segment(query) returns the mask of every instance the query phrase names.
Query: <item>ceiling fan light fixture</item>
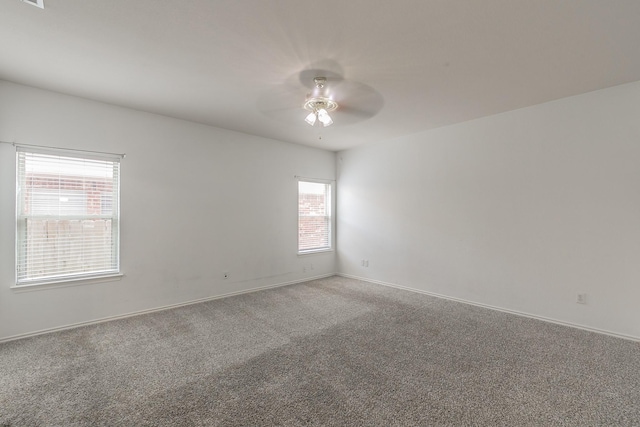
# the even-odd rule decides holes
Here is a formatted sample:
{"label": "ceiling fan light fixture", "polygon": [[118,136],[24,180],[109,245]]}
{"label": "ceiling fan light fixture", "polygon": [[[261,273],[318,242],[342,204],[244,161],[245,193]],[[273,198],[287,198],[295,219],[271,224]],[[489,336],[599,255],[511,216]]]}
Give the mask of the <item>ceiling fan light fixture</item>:
{"label": "ceiling fan light fixture", "polygon": [[306,122],[313,126],[317,120],[325,127],[331,125],[333,121],[328,113],[337,109],[339,105],[335,101],[328,97],[322,95],[323,90],[327,78],[321,77],[317,77],[313,79],[316,86],[314,90],[314,95],[307,99],[303,106],[304,109],[311,112],[305,119]]}
{"label": "ceiling fan light fixture", "polygon": [[313,126],[315,123],[317,118],[316,113],[312,112],[310,113],[309,113],[305,119],[305,120],[309,125]]}
{"label": "ceiling fan light fixture", "polygon": [[39,8],[44,9],[44,0],[20,0],[24,3],[30,4]]}
{"label": "ceiling fan light fixture", "polygon": [[322,124],[325,128],[333,123],[333,121],[328,113],[325,109],[321,109],[317,111],[318,119]]}

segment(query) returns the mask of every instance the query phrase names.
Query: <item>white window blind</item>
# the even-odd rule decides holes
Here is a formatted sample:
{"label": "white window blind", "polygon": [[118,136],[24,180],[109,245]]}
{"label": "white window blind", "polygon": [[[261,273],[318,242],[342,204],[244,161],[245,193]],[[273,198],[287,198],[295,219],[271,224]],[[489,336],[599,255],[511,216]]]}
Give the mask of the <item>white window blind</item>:
{"label": "white window blind", "polygon": [[301,253],[327,250],[331,249],[332,224],[331,189],[331,183],[303,181],[301,179],[298,183],[298,252]]}
{"label": "white window blind", "polygon": [[119,273],[119,163],[120,158],[82,157],[48,150],[42,152],[18,146],[17,155],[17,225],[16,270],[17,285],[85,278]]}

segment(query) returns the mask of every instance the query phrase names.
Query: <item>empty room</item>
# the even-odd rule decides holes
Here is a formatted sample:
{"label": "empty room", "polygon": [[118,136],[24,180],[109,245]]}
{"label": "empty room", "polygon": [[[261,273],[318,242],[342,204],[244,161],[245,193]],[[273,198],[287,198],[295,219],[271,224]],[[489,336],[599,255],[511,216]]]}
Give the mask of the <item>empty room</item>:
{"label": "empty room", "polygon": [[222,0],[162,1],[4,0],[0,6],[0,426],[640,426],[640,2],[633,0],[402,0],[396,1]]}

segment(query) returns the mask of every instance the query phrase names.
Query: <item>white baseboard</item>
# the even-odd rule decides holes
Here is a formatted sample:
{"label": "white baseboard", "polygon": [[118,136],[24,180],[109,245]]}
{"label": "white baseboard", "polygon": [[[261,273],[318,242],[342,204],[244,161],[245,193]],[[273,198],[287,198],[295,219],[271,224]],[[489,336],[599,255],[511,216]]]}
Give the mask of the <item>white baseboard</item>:
{"label": "white baseboard", "polygon": [[245,290],[227,293],[180,303],[113,316],[46,329],[28,333],[15,335],[0,339],[0,343],[21,339],[44,334],[95,324],[176,308],[233,296],[261,291],[320,279],[336,275],[394,288],[422,294],[507,313],[584,330],[633,341],[640,342],[640,337],[623,334],[546,317],[476,302],[391,283],[344,273],[331,273],[323,275],[315,276],[292,281],[257,287]]}
{"label": "white baseboard", "polygon": [[143,310],[128,313],[120,315],[113,316],[51,328],[41,330],[22,334],[15,335],[0,339],[0,343],[61,331],[89,325],[102,323],[141,315],[195,304],[219,299],[281,287],[320,279],[335,276],[336,272],[328,274],[304,278],[297,280],[258,287],[240,291],[232,292],[204,298]]}
{"label": "white baseboard", "polygon": [[623,334],[573,323],[546,317],[523,312],[485,304],[463,299],[440,294],[400,285],[348,274],[341,273],[337,273],[338,276],[355,279],[371,283],[404,290],[462,303],[520,316],[557,324],[570,327],[615,337],[633,341],[640,342],[640,337]]}

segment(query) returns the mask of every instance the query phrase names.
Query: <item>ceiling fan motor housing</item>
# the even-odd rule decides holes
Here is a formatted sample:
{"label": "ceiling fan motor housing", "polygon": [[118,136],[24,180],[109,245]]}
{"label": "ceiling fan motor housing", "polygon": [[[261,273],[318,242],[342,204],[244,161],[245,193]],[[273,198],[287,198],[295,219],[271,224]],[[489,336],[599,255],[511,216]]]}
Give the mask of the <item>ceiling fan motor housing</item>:
{"label": "ceiling fan motor housing", "polygon": [[326,77],[317,77],[313,79],[316,86],[314,93],[307,99],[303,105],[303,108],[309,111],[316,112],[320,110],[324,110],[327,112],[335,111],[338,107],[338,103],[321,93],[326,81]]}
{"label": "ceiling fan motor housing", "polygon": [[307,100],[303,106],[306,110],[314,112],[323,109],[328,112],[334,111],[338,108],[338,104],[334,101],[328,98],[322,97],[312,97]]}

